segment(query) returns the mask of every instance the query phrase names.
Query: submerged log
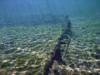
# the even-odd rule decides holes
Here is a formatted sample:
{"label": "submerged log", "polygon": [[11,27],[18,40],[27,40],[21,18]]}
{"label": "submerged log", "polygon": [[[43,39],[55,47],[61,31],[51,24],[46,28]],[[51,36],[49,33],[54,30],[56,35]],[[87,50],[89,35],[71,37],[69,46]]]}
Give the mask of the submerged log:
{"label": "submerged log", "polygon": [[[51,54],[51,58],[47,63],[44,70],[44,75],[49,75],[50,71],[53,75],[54,72],[54,75],[56,74],[55,73],[57,74],[56,75],[60,75],[58,74],[57,73],[58,72],[53,70],[55,62],[54,61],[58,62],[60,64],[65,64],[66,62],[62,59],[66,56],[67,52],[67,51],[66,49],[64,53],[65,55],[63,55],[61,47],[63,43],[64,45],[65,43],[65,47],[67,44],[67,50],[68,48],[71,41],[71,37],[72,33],[71,28],[71,23],[69,19],[67,18],[69,17],[66,17],[66,21],[67,21],[64,26],[64,30],[61,36],[58,40],[58,42],[53,51],[54,51],[52,55]],[[67,42],[65,41],[62,40],[67,40]],[[63,56],[64,56],[64,57],[63,58]]]}

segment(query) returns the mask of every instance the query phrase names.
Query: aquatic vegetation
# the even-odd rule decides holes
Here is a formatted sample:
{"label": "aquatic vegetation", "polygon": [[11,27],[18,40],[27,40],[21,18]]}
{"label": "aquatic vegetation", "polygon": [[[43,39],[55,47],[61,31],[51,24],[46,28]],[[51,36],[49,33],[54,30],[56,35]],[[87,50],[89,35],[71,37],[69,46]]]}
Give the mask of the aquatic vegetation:
{"label": "aquatic vegetation", "polygon": [[[3,68],[8,68],[7,73],[10,71],[15,70],[15,71],[11,73],[21,73],[26,70],[26,72],[22,74],[25,75],[23,74],[28,75],[30,75],[34,73],[35,74],[36,72],[36,75],[40,72],[41,73],[43,72],[45,64],[50,57],[51,53],[53,52],[53,48],[54,48],[62,32],[62,29],[61,24],[56,24],[58,25],[53,24],[51,25],[45,25],[31,26],[27,27],[23,26],[5,27],[1,28],[0,31],[1,32],[0,35],[1,39],[0,37],[0,52],[1,50],[0,54],[1,58],[0,56],[0,61],[5,61],[1,63],[0,64],[1,66],[0,71]],[[3,60],[6,59],[10,61]],[[29,71],[32,70],[31,72]]]}
{"label": "aquatic vegetation", "polygon": [[0,75],[100,75],[100,0],[76,0],[78,1],[72,0],[0,0]]}
{"label": "aquatic vegetation", "polygon": [[[61,36],[63,28],[62,29],[62,24],[56,24],[58,25],[52,24],[54,25],[47,25],[31,26],[27,27],[23,26],[7,27],[9,28],[3,27],[0,31],[3,33],[0,33],[1,36],[0,41],[0,62],[1,60],[0,64],[1,68],[0,67],[0,72],[5,75],[6,74],[10,72],[16,74],[18,73],[22,75],[32,75],[32,74],[36,75],[40,74],[44,75],[44,69],[46,64],[50,58],[53,52],[54,48],[58,41],[58,38]],[[98,34],[99,27],[96,26],[92,25],[91,26],[86,24],[82,25],[81,26],[81,22],[79,26],[79,24],[74,25],[72,29],[73,33],[73,37],[71,38],[71,42],[67,51],[67,54],[65,58],[62,59],[65,60],[67,65],[73,64],[77,67],[74,69],[65,65],[63,66],[59,64],[56,64],[56,67],[58,67],[58,69],[56,68],[58,70],[66,71],[63,73],[71,75],[70,69],[71,71],[72,69],[73,73],[72,75],[77,73],[82,72],[81,74],[85,74],[88,75],[92,68],[92,70],[95,70],[99,67],[100,63],[99,64],[99,59],[96,59],[96,54],[94,54],[100,50],[99,43],[99,35],[96,34]],[[86,71],[83,71],[84,67],[89,70]],[[62,49],[66,49],[66,47],[62,45]],[[91,29],[87,29],[88,26],[92,27]],[[97,31],[96,27],[98,28],[98,30]],[[95,75],[95,71],[93,71],[94,73]],[[63,70],[62,69],[61,67],[63,67]],[[78,68],[79,70],[76,69]],[[11,70],[16,70],[14,71]],[[65,67],[67,68],[64,68]]]}
{"label": "aquatic vegetation", "polygon": [[[0,29],[0,37],[0,52],[0,66],[1,66],[0,70],[4,75],[10,72],[11,70],[12,72],[10,73],[18,73],[22,75],[33,75],[31,74],[38,75],[39,73],[43,75],[44,75],[44,69],[46,64],[50,58],[53,52],[54,48],[58,41],[58,38],[61,36],[63,28],[62,29],[62,24],[53,24],[51,25],[43,25],[24,27],[26,26],[24,26],[4,27]],[[88,75],[88,71],[94,70],[98,67],[99,67],[99,59],[97,59],[97,54],[100,49],[99,45],[99,38],[100,36],[98,34],[100,33],[98,32],[99,28],[98,25],[94,26],[94,24],[89,25],[87,21],[87,23],[83,23],[77,22],[81,24],[80,25],[76,23],[76,25],[72,27],[73,35],[72,39],[71,37],[71,42],[69,46],[69,49],[65,52],[67,52],[67,56],[62,59],[66,61],[66,64],[74,64],[79,70],[79,71]],[[80,73],[75,71],[77,71],[77,70],[70,67],[65,66],[66,65],[62,66],[60,64],[56,64],[56,68],[57,66],[60,70],[64,71],[60,68],[63,67],[67,67],[68,69],[64,69],[66,75],[67,74],[71,75],[70,71],[68,70],[70,68],[70,70],[73,70],[73,74],[76,73]],[[83,69],[84,67],[89,70],[83,72]],[[67,48],[63,45],[62,46],[62,50]],[[92,29],[88,29],[88,27],[90,28]],[[57,68],[55,69],[59,70]],[[14,70],[16,71],[12,71],[13,70]],[[65,41],[64,39],[63,41]],[[64,53],[63,51],[62,53]],[[94,67],[95,65],[95,69]]]}
{"label": "aquatic vegetation", "polygon": [[0,69],[0,74],[3,75],[7,75],[8,74],[8,70],[6,69]]}
{"label": "aquatic vegetation", "polygon": [[[91,24],[89,20],[89,22],[84,20],[83,18],[82,22],[83,20],[82,24],[80,20],[79,18],[78,21],[80,21],[80,22],[75,22],[75,26],[73,21],[73,25],[71,26],[73,26],[72,31],[73,31],[73,35],[71,39],[71,42],[69,46],[69,49],[65,48],[67,47],[62,45],[62,50],[65,49],[67,50],[67,54],[66,57],[62,58],[66,63],[63,65],[60,63],[55,66],[55,62],[53,63],[51,69],[50,67],[50,71],[51,75],[63,74],[64,75],[92,75],[92,74],[94,75],[99,74],[100,70],[100,45],[99,41],[100,43],[100,35],[97,35],[100,29],[100,28],[97,24],[96,27],[93,20],[93,23],[91,18]],[[100,25],[100,22],[99,23]],[[99,28],[96,28],[97,27]],[[59,68],[56,68],[57,67]]]}

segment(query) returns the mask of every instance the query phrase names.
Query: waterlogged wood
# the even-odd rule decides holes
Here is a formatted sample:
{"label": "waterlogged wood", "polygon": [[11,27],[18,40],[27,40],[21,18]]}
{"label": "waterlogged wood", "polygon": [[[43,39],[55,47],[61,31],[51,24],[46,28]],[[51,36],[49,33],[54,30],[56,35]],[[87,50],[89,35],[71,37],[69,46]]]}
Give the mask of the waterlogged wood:
{"label": "waterlogged wood", "polygon": [[[54,49],[54,51],[49,61],[48,61],[48,63],[46,64],[46,67],[45,67],[45,72],[44,72],[44,75],[49,75],[50,72],[50,68],[56,70],[56,69],[54,69],[55,68],[55,64],[56,62],[60,64],[65,64],[66,62],[63,60],[66,57],[67,54],[69,54],[67,53],[68,48],[71,41],[71,35],[72,35],[72,31],[71,31],[71,23],[70,20],[68,19],[68,17],[66,17],[66,22],[64,26],[65,27],[64,30],[60,38],[58,39],[58,43],[56,45]],[[65,48],[63,53],[61,47],[64,44],[67,48],[66,49]],[[55,71],[51,71],[53,73],[54,72],[54,75],[55,75]],[[66,40],[66,41],[63,41],[63,40]],[[55,62],[55,61],[57,61]],[[63,55],[64,55],[64,56]],[[63,57],[62,56],[63,56]]]}
{"label": "waterlogged wood", "polygon": [[[59,39],[58,42],[54,49],[54,53],[52,54],[51,58],[46,65],[44,75],[50,75],[48,74],[53,75],[99,75],[100,73],[100,62],[99,58],[100,59],[96,54],[100,54],[99,52],[100,48],[99,45],[96,40],[100,41],[99,38],[100,37],[98,34],[98,38],[96,33],[95,35],[96,30],[98,33],[97,27],[96,29],[94,25],[93,27],[92,25],[93,29],[91,29],[91,24],[90,26],[89,24],[90,28],[89,30],[88,25],[77,25],[72,27],[75,27],[70,29],[73,29],[74,33],[77,33],[74,35],[71,35],[74,37],[70,37],[68,34],[70,34],[68,31],[67,34],[67,36],[62,34],[62,36],[67,38],[67,39],[69,38],[69,40],[66,40],[62,38]],[[62,41],[59,42],[59,40],[60,40]],[[90,31],[93,30],[95,31]],[[63,63],[61,62],[64,61]],[[72,34],[72,32],[70,33]],[[91,32],[88,32],[89,31]],[[70,39],[71,38],[73,39]],[[94,39],[95,38],[97,39]],[[65,42],[66,41],[68,42]],[[70,41],[72,42],[69,42]]]}

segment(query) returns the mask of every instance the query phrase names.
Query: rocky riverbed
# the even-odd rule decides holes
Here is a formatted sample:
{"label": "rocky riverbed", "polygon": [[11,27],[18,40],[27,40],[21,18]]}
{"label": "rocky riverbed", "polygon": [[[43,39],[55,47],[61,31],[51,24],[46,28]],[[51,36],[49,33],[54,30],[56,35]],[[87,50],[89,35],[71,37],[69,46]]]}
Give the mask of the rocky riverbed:
{"label": "rocky riverbed", "polygon": [[30,75],[32,74],[37,75],[37,73],[42,72],[43,72],[44,66],[46,62],[49,58],[53,51],[52,51],[56,44],[58,39],[62,32],[62,28],[61,24],[57,25],[53,25],[45,24],[47,25],[30,26],[20,26],[6,27],[2,27],[0,30],[0,75],[7,75],[9,72],[10,74],[11,75],[14,73],[17,73],[21,75]]}
{"label": "rocky riverbed", "polygon": [[80,16],[80,18],[76,18],[74,19],[73,17],[72,22],[72,35],[70,44],[68,48],[65,48],[66,46],[63,47],[67,53],[66,52],[66,57],[61,58],[66,62],[65,64],[61,64],[55,60],[53,63],[52,67],[50,69],[51,74],[49,75],[100,75],[100,41],[99,37],[100,39],[100,33],[99,35],[100,31],[99,32],[100,28],[100,22],[96,19],[92,18],[92,19],[81,18]]}
{"label": "rocky riverbed", "polygon": [[[45,65],[50,58],[53,52],[54,48],[57,43],[59,37],[61,36],[63,28],[62,26],[63,24],[48,24],[44,25],[26,26],[22,26],[4,27],[0,28],[0,74],[3,75],[43,75],[45,68],[44,70]],[[54,61],[54,63],[52,66],[51,71],[51,75],[54,75],[53,71],[55,70],[60,72],[58,73],[62,75],[75,75],[73,74],[77,73],[77,75],[91,75],[91,73],[93,73],[92,75],[99,75],[100,71],[100,23],[97,19],[91,18],[87,20],[84,18],[71,18],[72,28],[72,35],[70,44],[68,49],[64,51],[66,51],[67,52],[66,57],[62,58],[66,63],[66,65],[62,64],[57,63],[59,62]],[[61,48],[67,49],[65,47],[65,46]],[[62,73],[63,71],[63,74]]]}

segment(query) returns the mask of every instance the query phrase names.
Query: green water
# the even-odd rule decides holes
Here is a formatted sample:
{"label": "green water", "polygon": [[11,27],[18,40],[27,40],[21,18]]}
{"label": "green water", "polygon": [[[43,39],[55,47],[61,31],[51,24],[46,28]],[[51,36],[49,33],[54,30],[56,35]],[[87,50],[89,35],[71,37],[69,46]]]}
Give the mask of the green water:
{"label": "green water", "polygon": [[64,60],[68,62],[65,64],[69,64],[74,63],[77,67],[81,67],[78,65],[82,62],[88,62],[91,64],[89,68],[91,67],[92,69],[100,67],[100,59],[99,57],[98,60],[95,56],[96,53],[98,53],[100,58],[100,0],[99,2],[99,0],[76,0],[78,1],[70,0],[65,0],[59,1],[61,0],[55,0],[53,1],[49,0],[45,1],[45,0],[42,1],[38,0],[40,1],[33,0],[35,1],[29,0],[31,1],[25,0],[21,1],[19,0],[15,1],[15,2],[11,0],[3,0],[5,1],[0,1],[0,73],[3,75],[7,75],[7,73],[17,71],[22,75],[23,71],[27,71],[26,75],[33,75],[31,74],[38,75],[37,72],[42,72],[44,71],[44,67],[47,62],[50,58],[53,52],[54,47],[57,43],[58,39],[61,35],[63,30],[63,26],[65,22],[65,16],[68,15],[72,25],[72,33],[71,42],[68,51],[68,57],[63,58]]}

